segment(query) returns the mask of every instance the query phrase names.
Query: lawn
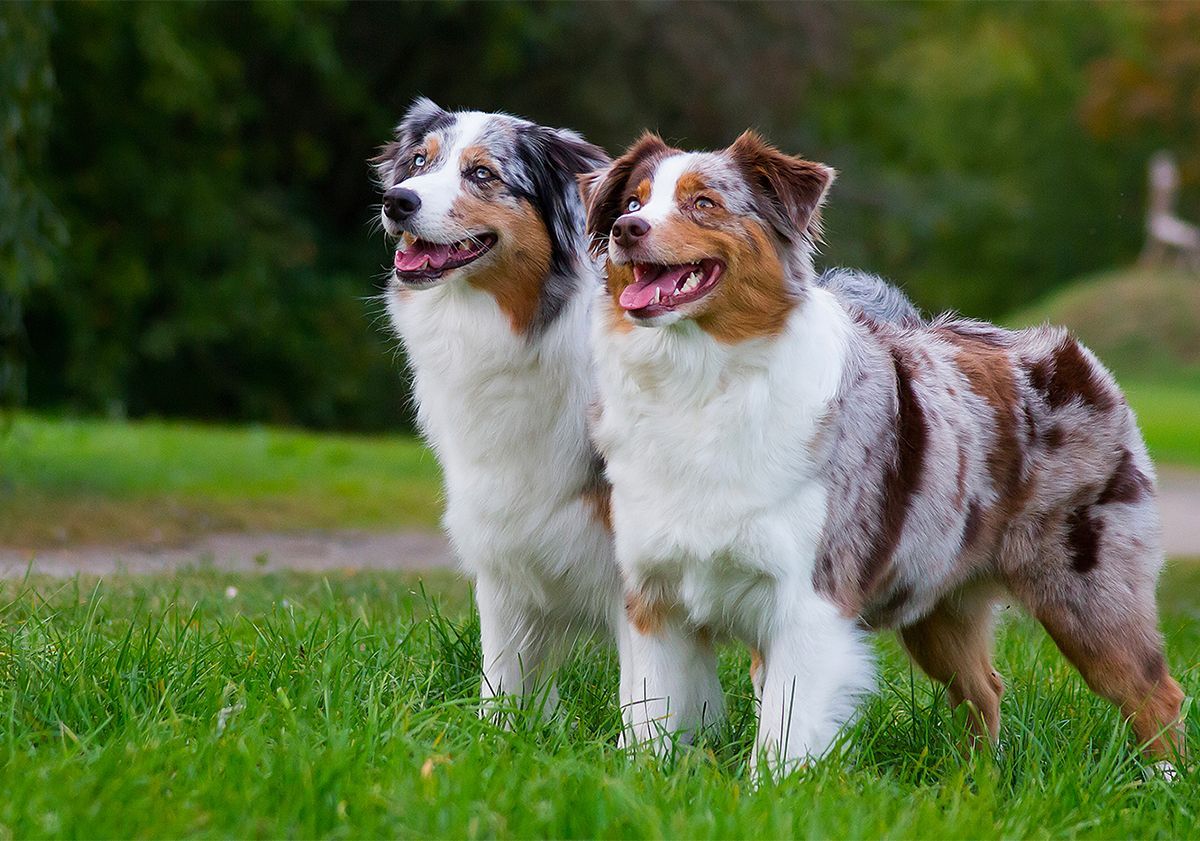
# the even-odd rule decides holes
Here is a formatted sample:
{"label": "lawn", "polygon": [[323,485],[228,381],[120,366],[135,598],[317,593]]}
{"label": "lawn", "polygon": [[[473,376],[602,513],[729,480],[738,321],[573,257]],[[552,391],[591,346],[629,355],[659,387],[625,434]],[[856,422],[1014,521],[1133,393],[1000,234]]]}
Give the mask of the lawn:
{"label": "lawn", "polygon": [[177,422],[126,422],[62,419],[18,414],[6,431],[0,426],[0,545],[41,547],[73,543],[175,543],[210,531],[436,528],[442,502],[439,470],[433,457],[419,441],[407,436],[373,437],[321,434],[260,427],[219,427]]}
{"label": "lawn", "polygon": [[[218,427],[176,422],[126,422],[61,419],[25,414],[16,416],[7,432],[0,430],[0,545],[36,547],[86,543],[178,543],[211,531],[436,528],[443,503],[436,460],[418,440],[406,436],[374,437],[320,434],[260,427]],[[1163,462],[1200,467],[1200,388],[1186,385],[1130,383],[1127,388],[1154,456]]]}
{"label": "lawn", "polygon": [[[598,646],[585,648],[565,669],[563,716],[548,726],[521,721],[508,733],[476,717],[477,628],[463,583],[446,574],[419,581],[399,574],[236,576],[198,569],[169,578],[12,582],[1,584],[0,649],[0,837],[1089,837],[1193,837],[1200,820],[1200,774],[1170,784],[1144,776],[1116,712],[1089,694],[1039,630],[1010,611],[1000,633],[998,666],[1007,678],[1003,751],[964,761],[953,748],[963,733],[927,680],[913,673],[890,638],[880,638],[881,688],[848,736],[845,751],[776,786],[754,788],[745,776],[753,712],[744,653],[730,647],[721,661],[732,712],[729,728],[702,747],[683,750],[669,762],[627,758],[614,747],[617,730],[614,658]],[[1199,691],[1200,568],[1182,565],[1170,571],[1165,618],[1170,660],[1190,696]],[[1200,745],[1200,730],[1193,719],[1189,738]]]}

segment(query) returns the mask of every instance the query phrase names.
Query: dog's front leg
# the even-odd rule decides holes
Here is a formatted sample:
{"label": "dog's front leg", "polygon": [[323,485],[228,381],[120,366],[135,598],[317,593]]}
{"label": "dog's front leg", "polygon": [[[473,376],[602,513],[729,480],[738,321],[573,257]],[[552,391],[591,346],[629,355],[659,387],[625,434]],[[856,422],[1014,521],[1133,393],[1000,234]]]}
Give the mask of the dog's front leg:
{"label": "dog's front leg", "polygon": [[647,745],[660,755],[668,754],[676,738],[689,743],[700,730],[723,721],[725,710],[723,693],[717,674],[717,656],[712,644],[706,635],[667,618],[654,627],[638,629],[632,622],[623,628],[620,641],[622,702],[625,727],[624,744]]}
{"label": "dog's front leg", "polygon": [[772,623],[763,646],[761,706],[757,742],[750,762],[754,775],[788,773],[829,749],[843,724],[853,715],[860,696],[871,689],[873,672],[870,654],[859,629],[832,605],[811,592],[778,600],[787,607]]}
{"label": "dog's front leg", "polygon": [[481,575],[476,583],[476,595],[480,619],[482,656],[481,717],[491,717],[499,723],[508,723],[513,706],[532,710],[544,718],[552,715],[559,701],[553,674],[563,648],[564,634],[531,604],[493,577]]}

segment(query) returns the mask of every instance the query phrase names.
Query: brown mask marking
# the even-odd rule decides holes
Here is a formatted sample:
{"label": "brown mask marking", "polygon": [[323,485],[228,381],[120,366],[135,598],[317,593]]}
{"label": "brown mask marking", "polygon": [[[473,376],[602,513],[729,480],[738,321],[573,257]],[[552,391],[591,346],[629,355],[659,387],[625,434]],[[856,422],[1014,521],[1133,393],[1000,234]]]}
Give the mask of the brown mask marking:
{"label": "brown mask marking", "polygon": [[496,230],[499,240],[490,253],[482,259],[490,261],[467,278],[471,285],[491,294],[508,319],[514,333],[521,334],[527,332],[537,313],[542,286],[550,270],[551,244],[544,224],[536,210],[525,200],[514,203],[497,200],[490,201],[465,191],[455,202],[452,214],[457,221],[470,230],[486,228]]}
{"label": "brown mask marking", "polygon": [[[734,344],[756,338],[775,336],[782,332],[792,311],[798,302],[798,297],[787,285],[782,261],[766,230],[756,222],[746,221],[745,236],[734,238],[730,244],[727,236],[720,236],[727,241],[727,250],[717,253],[726,260],[726,272],[698,315],[694,319],[699,327],[722,343]],[[691,222],[682,222],[688,227],[715,238],[714,233]]]}

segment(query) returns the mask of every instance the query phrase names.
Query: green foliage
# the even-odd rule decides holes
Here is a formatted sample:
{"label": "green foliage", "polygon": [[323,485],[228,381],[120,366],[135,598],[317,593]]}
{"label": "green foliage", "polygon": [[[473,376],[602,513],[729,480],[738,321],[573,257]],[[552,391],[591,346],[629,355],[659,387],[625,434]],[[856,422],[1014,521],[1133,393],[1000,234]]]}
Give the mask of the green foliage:
{"label": "green foliage", "polygon": [[[1200,816],[1200,778],[1192,772],[1173,784],[1145,779],[1117,710],[1090,694],[1040,630],[1015,615],[1002,624],[996,662],[1007,681],[1001,754],[960,758],[965,722],[948,714],[942,694],[912,670],[892,639],[880,637],[881,686],[847,736],[845,750],[776,785],[752,786],[746,771],[755,714],[744,650],[726,648],[719,664],[732,711],[726,731],[661,763],[617,751],[616,665],[610,652],[588,646],[570,661],[563,676],[562,719],[544,726],[516,713],[514,729],[503,731],[477,717],[478,629],[462,583],[442,576],[428,582],[446,595],[439,606],[412,577],[382,574],[247,577],[190,571],[170,579],[7,583],[0,598],[0,833],[7,837],[387,837],[912,838],[1191,837]],[[1193,612],[1200,578],[1194,566],[1172,569],[1165,627],[1170,661],[1189,695],[1200,691],[1200,675],[1190,655],[1200,643]],[[1188,722],[1193,744],[1200,729]]]}
{"label": "green foliage", "polygon": [[35,547],[60,544],[178,542],[212,531],[271,530],[436,528],[442,500],[440,476],[435,459],[418,441],[402,437],[378,438],[298,432],[259,427],[215,428],[183,423],[54,420],[17,413],[7,435],[0,438],[0,545]]}
{"label": "green foliage", "polygon": [[42,164],[55,84],[49,44],[53,18],[47,5],[13,1],[0,7],[0,408],[23,402],[25,389],[23,304],[31,289],[54,275],[52,261],[64,237],[60,219],[36,181]]}
{"label": "green foliage", "polygon": [[[30,399],[36,406],[387,429],[405,417],[403,386],[373,298],[389,252],[369,226],[375,197],[365,162],[415,95],[428,94],[449,107],[499,108],[579,130],[615,152],[648,127],[685,146],[720,147],[749,125],[758,127],[785,149],[825,160],[841,170],[827,214],[827,263],[862,266],[897,279],[926,307],[995,317],[1076,276],[1130,261],[1141,243],[1146,157],[1160,145],[1177,149],[1184,163],[1184,215],[1197,216],[1200,173],[1189,152],[1200,129],[1189,85],[1199,71],[1200,17],[1177,4],[497,3],[393,4],[76,4],[6,7],[7,17],[55,23],[48,47],[58,91],[40,188],[67,221],[71,247],[48,263],[48,229],[19,237],[55,282],[35,288],[24,316],[31,347]],[[41,68],[49,26],[40,26],[12,60]]]}

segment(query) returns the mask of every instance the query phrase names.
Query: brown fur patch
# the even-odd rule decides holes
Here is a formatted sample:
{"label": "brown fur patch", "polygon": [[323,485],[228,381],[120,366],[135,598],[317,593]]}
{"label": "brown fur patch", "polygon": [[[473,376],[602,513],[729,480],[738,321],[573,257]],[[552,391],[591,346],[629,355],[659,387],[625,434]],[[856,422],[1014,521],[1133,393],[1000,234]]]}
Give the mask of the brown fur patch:
{"label": "brown fur patch", "polygon": [[649,201],[652,187],[652,181],[648,178],[643,178],[637,185],[634,194],[640,204],[644,205]]}
{"label": "brown fur patch", "polygon": [[1046,433],[1044,440],[1046,446],[1053,449],[1057,449],[1063,445],[1065,438],[1065,433],[1061,425],[1053,424]]}
{"label": "brown fur patch", "polygon": [[[1062,652],[1078,669],[1091,689],[1119,706],[1131,723],[1136,738],[1150,757],[1177,760],[1184,751],[1184,734],[1179,719],[1184,693],[1168,673],[1153,627],[1105,627],[1101,630],[1084,623],[1091,617],[1083,617],[1073,611],[1043,606],[1036,614]],[[1096,636],[1087,636],[1087,631],[1101,631]]]}
{"label": "brown fur patch", "polygon": [[606,273],[606,291],[609,297],[607,322],[610,329],[620,333],[629,333],[635,328],[626,317],[624,308],[619,303],[620,292],[633,282],[632,266],[628,265],[618,265],[608,262]]}
{"label": "brown fur patch", "polygon": [[638,632],[644,635],[654,635],[660,631],[667,617],[667,607],[660,602],[648,600],[642,593],[631,593],[626,595],[626,613],[631,623]]}
{"label": "brown fur patch", "polygon": [[1022,443],[1017,431],[1018,395],[1014,367],[1005,349],[995,343],[949,330],[942,334],[958,347],[954,360],[966,378],[972,391],[986,401],[992,410],[995,421],[995,437],[985,457],[986,464],[996,497],[995,505],[986,518],[988,534],[997,534],[1025,505],[1033,487],[1022,478],[1024,462]]}
{"label": "brown fur patch", "polygon": [[1127,450],[1123,450],[1121,459],[1097,501],[1098,504],[1123,503],[1131,503],[1139,501],[1152,493],[1153,487],[1149,479],[1134,465],[1132,454]]}
{"label": "brown fur patch", "polygon": [[764,663],[763,657],[759,649],[755,647],[750,647],[750,664],[749,671],[752,682],[757,686],[759,681],[759,676],[762,671]]}
{"label": "brown fur patch", "polygon": [[741,171],[757,196],[759,212],[788,240],[802,234],[816,243],[821,237],[819,207],[827,190],[836,175],[828,166],[784,154],[766,142],[754,131],[746,131],[727,149],[730,158]]}
{"label": "brown fur patch", "polygon": [[427,159],[432,160],[438,156],[441,150],[441,145],[440,138],[435,135],[430,135],[425,141],[426,155]]}
{"label": "brown fur patch", "polygon": [[677,203],[682,203],[699,193],[707,189],[707,185],[703,178],[698,174],[693,172],[684,172],[677,181],[675,187],[675,199]]}
{"label": "brown fur patch", "polygon": [[1099,410],[1109,410],[1115,405],[1116,399],[1091,361],[1084,355],[1078,342],[1069,336],[1055,349],[1051,357],[1035,362],[1029,369],[1031,384],[1045,395],[1051,407],[1059,408],[1078,398],[1086,405]]}
{"label": "brown fur patch", "polygon": [[526,201],[489,200],[465,191],[451,210],[451,216],[469,230],[490,229],[496,231],[499,241],[484,259],[490,261],[488,265],[473,272],[469,278],[471,285],[491,294],[508,319],[514,333],[524,334],[533,322],[538,309],[541,289],[550,269],[551,243],[543,221],[537,211]]}
{"label": "brown fur patch", "polygon": [[990,603],[980,602],[969,615],[964,616],[942,602],[927,617],[900,631],[901,639],[908,653],[927,675],[947,686],[951,706],[956,707],[965,702],[972,704],[971,726],[977,737],[995,741],[998,737],[1000,718],[1000,700],[1004,690],[1003,682],[992,666],[991,657],[992,637],[991,632]]}
{"label": "brown fur patch", "polygon": [[895,429],[896,454],[884,478],[882,519],[873,544],[859,571],[859,586],[863,602],[867,602],[884,577],[901,537],[913,496],[919,488],[923,471],[928,432],[925,416],[912,381],[914,376],[910,360],[905,359],[897,348],[892,348],[892,355],[898,404]]}
{"label": "brown fur patch", "polygon": [[968,458],[966,450],[960,442],[958,446],[957,457],[956,490],[953,504],[956,510],[961,510],[963,504],[965,499],[968,464]]}
{"label": "brown fur patch", "polygon": [[610,533],[613,531],[611,511],[611,486],[606,480],[602,480],[589,484],[581,493],[581,497],[591,510],[594,518]]}
{"label": "brown fur patch", "polygon": [[1067,518],[1067,545],[1071,553],[1072,567],[1077,573],[1084,574],[1093,569],[1098,563],[1100,543],[1103,529],[1103,521],[1092,517],[1090,509],[1085,506],[1074,510]]}
{"label": "brown fur patch", "polygon": [[698,325],[720,342],[732,344],[756,338],[775,336],[782,332],[797,301],[785,282],[783,265],[767,231],[755,222],[746,222],[745,238],[740,238],[722,254],[726,262],[726,273],[706,303],[706,308],[694,319]]}
{"label": "brown fur patch", "polygon": [[498,165],[489,148],[483,145],[473,145],[464,148],[460,155],[459,163],[462,169],[485,166],[499,173]]}

